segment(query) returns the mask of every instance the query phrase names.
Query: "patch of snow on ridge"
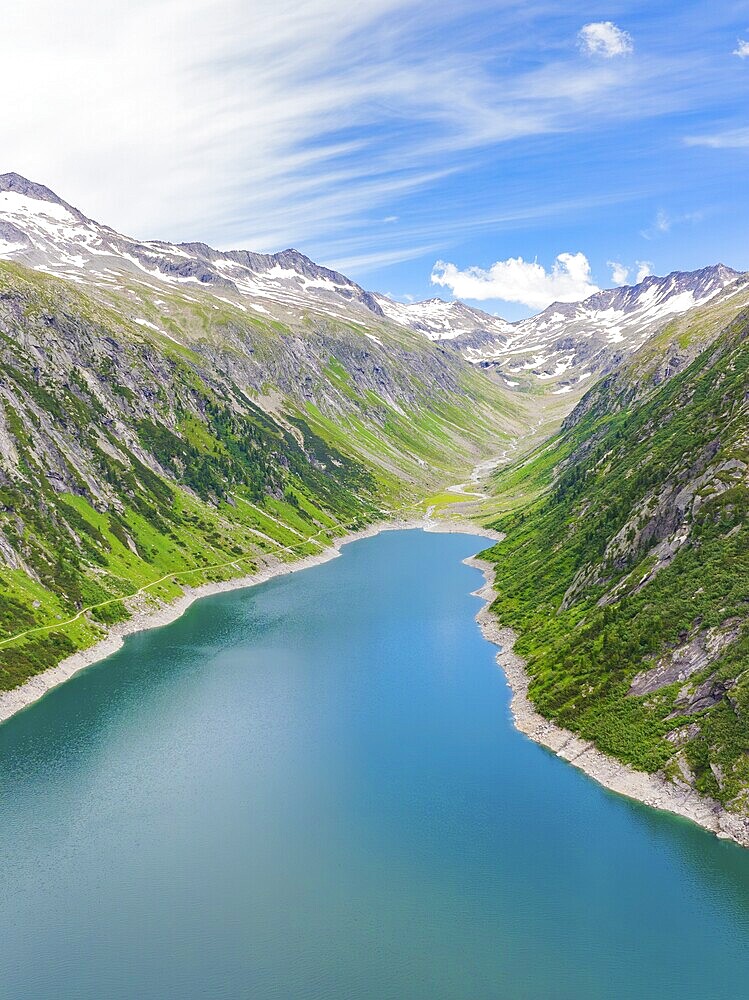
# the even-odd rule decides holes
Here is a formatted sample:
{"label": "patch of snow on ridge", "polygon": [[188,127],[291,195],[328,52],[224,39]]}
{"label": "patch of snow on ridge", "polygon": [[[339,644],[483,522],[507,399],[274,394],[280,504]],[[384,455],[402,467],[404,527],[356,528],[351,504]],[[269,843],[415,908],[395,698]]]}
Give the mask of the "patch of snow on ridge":
{"label": "patch of snow on ridge", "polygon": [[134,318],[133,322],[140,326],[145,327],[160,333],[163,333],[164,331],[150,321],[140,318]]}
{"label": "patch of snow on ridge", "polygon": [[225,297],[216,295],[218,296],[214,296],[221,301],[226,303],[233,307],[237,308],[247,313],[247,307],[239,303]]}
{"label": "patch of snow on ridge", "polygon": [[147,320],[140,318],[136,318],[132,321],[138,325],[152,330],[160,334],[179,346],[184,347],[182,343],[165,330]]}
{"label": "patch of snow on ridge", "polygon": [[290,268],[285,268],[279,264],[274,264],[271,268],[264,272],[262,276],[275,280],[295,280],[302,281],[304,276],[295,270]]}
{"label": "patch of snow on ridge", "polygon": [[198,278],[194,276],[170,275],[163,272],[158,266],[158,262],[154,260],[155,268],[149,268],[136,256],[125,251],[120,251],[118,255],[124,259],[129,261],[134,265],[147,274],[164,282],[180,284],[189,282],[201,284]]}
{"label": "patch of snow on ridge", "polygon": [[520,373],[525,370],[531,370],[539,367],[548,361],[548,356],[536,355],[519,366],[514,367],[510,367],[506,370],[514,374]]}
{"label": "patch of snow on ridge", "polygon": [[299,274],[299,277],[305,290],[309,288],[318,288],[333,291],[337,291],[348,286],[337,283],[328,278],[319,278],[311,279]]}
{"label": "patch of snow on ridge", "polygon": [[555,378],[562,374],[570,368],[573,362],[573,356],[571,355],[566,358],[564,358],[558,362],[554,371],[550,373],[544,372],[536,374],[539,379],[544,380]]}
{"label": "patch of snow on ridge", "polygon": [[73,222],[77,226],[78,222],[67,208],[54,202],[44,201],[27,196],[15,191],[1,191],[0,196],[0,212],[36,220],[42,219],[68,223]]}
{"label": "patch of snow on ridge", "polygon": [[12,243],[6,240],[0,239],[0,256],[12,254],[19,250],[24,249],[24,243]]}

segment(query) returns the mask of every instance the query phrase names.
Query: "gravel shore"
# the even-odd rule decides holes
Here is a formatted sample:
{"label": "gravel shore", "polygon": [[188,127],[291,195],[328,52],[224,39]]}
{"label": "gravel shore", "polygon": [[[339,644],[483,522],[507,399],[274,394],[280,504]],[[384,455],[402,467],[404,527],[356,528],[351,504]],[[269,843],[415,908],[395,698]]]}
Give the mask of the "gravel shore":
{"label": "gravel shore", "polygon": [[486,602],[476,618],[485,638],[500,647],[496,660],[503,671],[512,692],[511,711],[516,728],[531,739],[549,749],[610,790],[655,808],[676,814],[694,822],[723,839],[730,839],[745,847],[749,847],[749,818],[727,812],[719,802],[702,795],[686,784],[671,782],[659,773],[651,774],[635,770],[606,755],[591,743],[549,721],[537,712],[528,696],[529,678],[525,668],[525,661],[513,651],[516,635],[511,629],[501,626],[489,609],[496,596],[493,586],[495,566],[473,556],[465,561],[484,572],[486,584],[475,594]]}
{"label": "gravel shore", "polygon": [[[471,556],[465,562],[483,572],[487,583],[475,594],[486,602],[476,617],[485,639],[500,647],[496,657],[512,692],[511,709],[516,729],[546,747],[609,789],[650,806],[677,814],[698,824],[719,837],[733,840],[742,846],[749,847],[749,819],[725,811],[720,803],[701,795],[689,786],[668,781],[663,775],[639,772],[609,757],[589,742],[547,720],[536,711],[528,696],[529,680],[523,659],[514,652],[515,632],[499,624],[488,609],[496,596],[493,587],[494,565]],[[251,575],[186,589],[178,599],[155,609],[136,610],[130,619],[113,627],[103,639],[90,647],[74,654],[13,690],[0,693],[0,723],[27,707],[81,670],[111,655],[121,648],[127,635],[167,625],[182,615],[194,601],[204,597],[260,584],[274,577],[314,567],[337,557],[343,545],[376,535],[383,531],[420,529],[433,532],[466,533],[497,541],[502,536],[469,521],[435,520],[428,516],[418,520],[393,520],[379,523],[341,537],[321,553],[291,562],[276,562]]]}
{"label": "gravel shore", "polygon": [[142,631],[167,625],[181,616],[194,601],[204,597],[260,584],[274,577],[314,567],[338,556],[343,545],[390,530],[423,529],[428,531],[468,533],[494,539],[500,538],[496,533],[466,521],[437,521],[428,517],[417,520],[392,520],[377,523],[357,532],[353,532],[335,540],[331,546],[318,554],[302,558],[293,562],[273,562],[254,574],[219,582],[207,583],[194,588],[186,587],[183,594],[172,602],[144,610],[135,609],[128,620],[112,627],[104,638],[88,648],[72,654],[55,666],[31,678],[18,688],[0,693],[0,723],[32,704],[53,688],[67,680],[81,670],[111,655],[121,648],[126,636]]}

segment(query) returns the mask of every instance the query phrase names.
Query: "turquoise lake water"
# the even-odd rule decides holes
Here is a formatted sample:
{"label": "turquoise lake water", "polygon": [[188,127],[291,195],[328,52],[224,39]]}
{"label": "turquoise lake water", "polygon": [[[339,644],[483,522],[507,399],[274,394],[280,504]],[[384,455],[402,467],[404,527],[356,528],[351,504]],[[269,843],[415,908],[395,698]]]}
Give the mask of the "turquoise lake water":
{"label": "turquoise lake water", "polygon": [[460,561],[487,544],[479,538],[408,531],[388,533],[345,547],[342,557],[320,567],[198,602],[177,623],[129,638],[122,651],[76,677],[0,728],[0,997],[10,1000],[159,1000],[301,998],[396,1000],[586,1000],[590,998],[739,998],[749,996],[749,853],[682,821],[615,796],[517,733],[510,723],[506,683],[474,621],[482,575]]}

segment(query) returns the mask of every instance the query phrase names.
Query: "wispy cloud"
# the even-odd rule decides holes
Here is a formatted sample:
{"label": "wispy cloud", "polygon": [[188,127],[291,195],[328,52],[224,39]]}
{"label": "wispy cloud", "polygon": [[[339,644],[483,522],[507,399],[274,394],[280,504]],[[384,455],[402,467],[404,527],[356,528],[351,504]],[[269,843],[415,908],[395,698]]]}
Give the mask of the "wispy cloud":
{"label": "wispy cloud", "polygon": [[[629,32],[611,21],[585,22],[585,4],[550,5],[546,0],[466,0],[455,8],[425,0],[363,0],[351,6],[336,0],[289,0],[272,6],[260,0],[83,0],[72,5],[53,0],[6,4],[0,32],[0,86],[10,95],[2,110],[2,169],[15,169],[49,185],[90,214],[136,236],[204,240],[215,245],[273,250],[294,244],[324,261],[363,269],[410,258],[421,247],[446,257],[461,233],[491,234],[565,216],[576,202],[584,212],[619,198],[627,180],[595,188],[542,165],[543,156],[557,164],[560,145],[588,135],[597,143],[603,130],[685,110],[725,89],[721,80],[709,80],[694,53],[648,51],[633,23],[637,52]],[[540,166],[538,178],[526,173],[531,161]],[[574,46],[577,31],[584,58]]]}
{"label": "wispy cloud", "polygon": [[610,21],[590,22],[583,26],[578,34],[579,46],[587,55],[598,56],[609,59],[631,53],[634,49],[631,35]]}
{"label": "wispy cloud", "polygon": [[737,44],[737,48],[733,50],[732,54],[742,59],[749,58],[749,41],[741,39],[738,39]]}
{"label": "wispy cloud", "polygon": [[639,233],[646,239],[654,239],[669,232],[674,222],[667,213],[661,209],[656,214],[654,221]]}
{"label": "wispy cloud", "polygon": [[438,261],[433,268],[431,279],[434,284],[449,288],[456,298],[482,301],[492,299],[521,304],[534,309],[544,308],[555,301],[574,303],[600,290],[592,281],[590,264],[585,254],[579,253],[560,253],[548,271],[536,261],[526,261],[519,257],[496,262],[488,269],[472,266],[460,271],[454,264]]}
{"label": "wispy cloud", "polygon": [[640,231],[640,235],[646,240],[653,240],[670,233],[674,227],[687,223],[695,223],[703,220],[706,212],[700,211],[687,212],[671,215],[663,209],[659,209],[652,223]]}
{"label": "wispy cloud", "polygon": [[685,144],[689,146],[701,146],[716,149],[728,149],[749,148],[749,127],[742,127],[701,135],[689,136],[684,139]]}
{"label": "wispy cloud", "polygon": [[364,274],[380,267],[415,259],[436,252],[440,247],[433,245],[409,246],[399,246],[390,250],[379,251],[375,250],[346,256],[334,257],[327,261],[328,265],[341,272],[348,274],[353,273]]}

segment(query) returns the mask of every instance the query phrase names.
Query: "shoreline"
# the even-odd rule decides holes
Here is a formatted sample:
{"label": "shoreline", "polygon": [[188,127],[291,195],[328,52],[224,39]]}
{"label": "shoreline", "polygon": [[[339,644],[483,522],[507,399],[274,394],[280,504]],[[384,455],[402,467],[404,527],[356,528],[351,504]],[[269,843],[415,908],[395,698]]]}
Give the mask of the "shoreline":
{"label": "shoreline", "polygon": [[[605,754],[592,743],[546,719],[535,709],[528,695],[529,678],[524,661],[513,649],[517,636],[513,630],[500,624],[489,610],[496,596],[493,584],[494,565],[474,555],[465,559],[464,563],[481,571],[485,581],[484,585],[472,593],[484,602],[475,617],[484,638],[499,648],[495,658],[504,675],[511,692],[510,708],[515,729],[575,767],[609,790],[652,808],[669,812],[691,821],[721,839],[731,840],[743,847],[749,847],[749,819],[726,811],[720,803],[701,794],[685,784],[671,782],[662,775],[638,771]],[[170,624],[182,616],[194,602],[208,596],[256,586],[278,577],[318,566],[338,557],[343,546],[378,535],[384,531],[423,530],[427,532],[472,534],[494,542],[502,540],[502,534],[467,520],[434,520],[428,513],[422,518],[381,521],[337,538],[325,551],[289,562],[275,562],[252,574],[186,588],[179,598],[149,610],[136,610],[128,620],[111,627],[105,636],[88,648],[78,651],[14,689],[0,693],[0,725],[79,672],[121,650],[127,636]]]}
{"label": "shoreline", "polygon": [[726,811],[722,804],[701,794],[685,784],[671,782],[661,774],[638,771],[599,750],[593,743],[543,717],[535,708],[528,695],[529,678],[524,660],[513,649],[517,636],[512,629],[501,626],[489,609],[496,596],[493,584],[494,565],[473,555],[464,562],[484,573],[485,585],[473,593],[485,602],[475,618],[485,639],[499,647],[496,658],[512,694],[510,708],[515,728],[530,739],[551,751],[609,790],[652,808],[672,813],[689,820],[721,839],[731,840],[743,847],[749,847],[749,819]]}
{"label": "shoreline", "polygon": [[111,627],[103,638],[87,648],[77,651],[47,670],[33,676],[17,688],[0,692],[0,725],[39,700],[48,692],[71,678],[79,672],[119,651],[122,647],[127,636],[167,625],[180,618],[194,602],[208,596],[256,586],[276,577],[321,565],[339,556],[344,545],[378,535],[383,531],[420,529],[431,532],[469,533],[497,541],[500,537],[497,533],[467,521],[436,521],[427,516],[420,519],[401,520],[397,519],[378,522],[356,532],[351,532],[334,540],[330,547],[317,554],[303,557],[294,561],[270,563],[255,573],[222,581],[205,583],[195,587],[186,586],[181,596],[150,610],[134,610],[130,618]]}

